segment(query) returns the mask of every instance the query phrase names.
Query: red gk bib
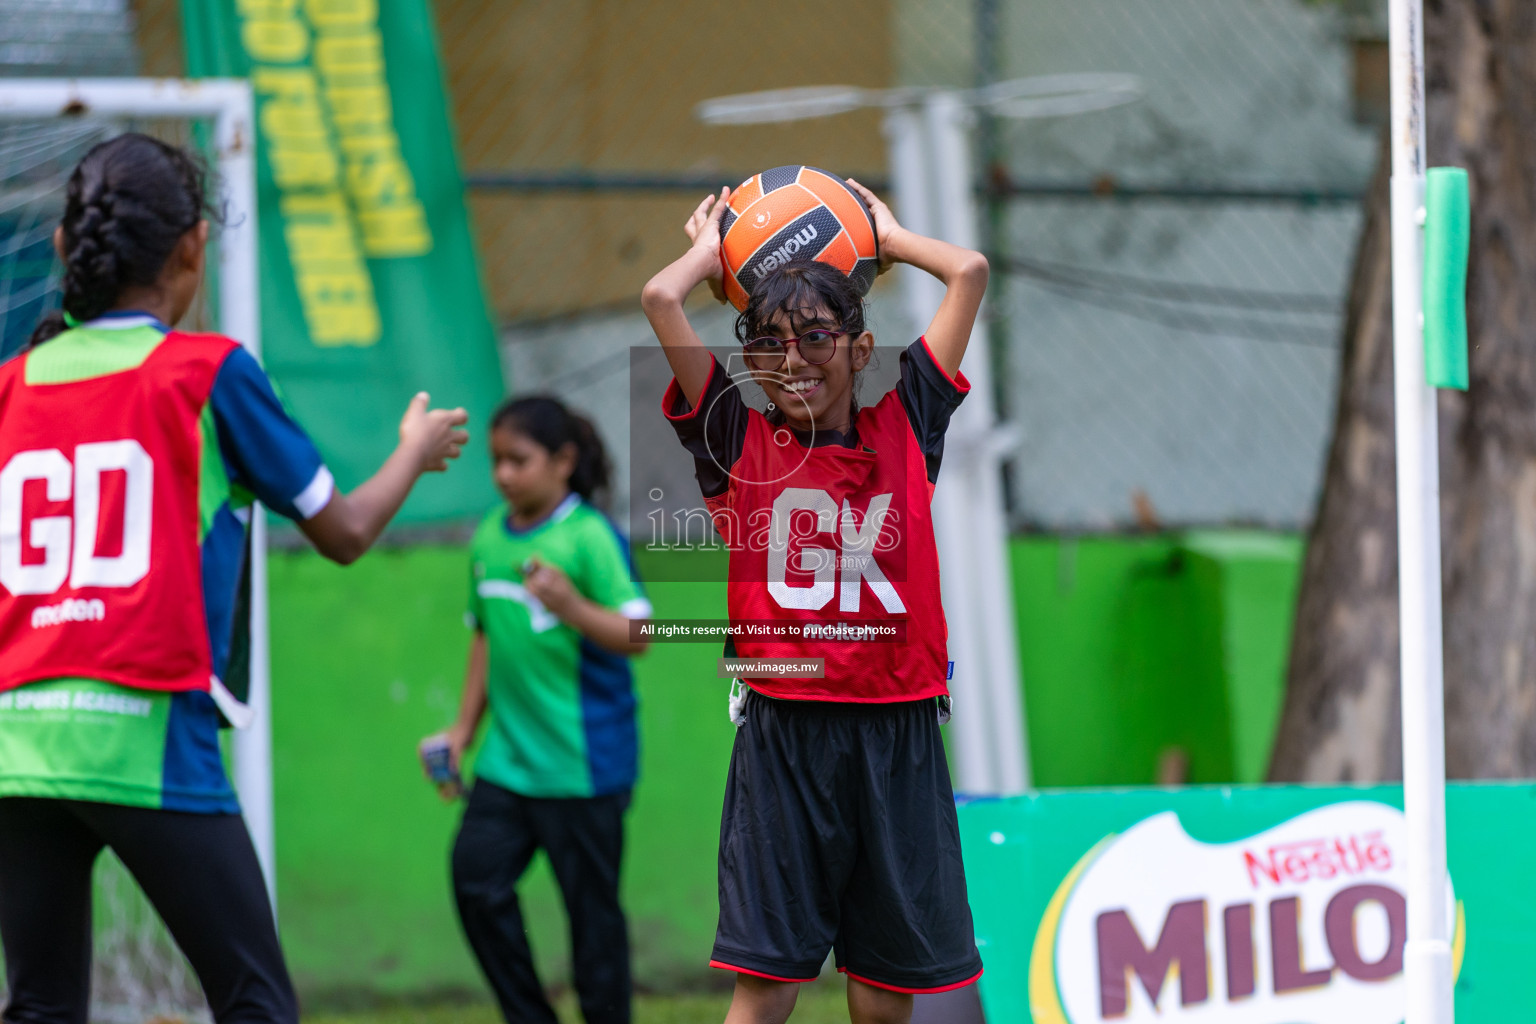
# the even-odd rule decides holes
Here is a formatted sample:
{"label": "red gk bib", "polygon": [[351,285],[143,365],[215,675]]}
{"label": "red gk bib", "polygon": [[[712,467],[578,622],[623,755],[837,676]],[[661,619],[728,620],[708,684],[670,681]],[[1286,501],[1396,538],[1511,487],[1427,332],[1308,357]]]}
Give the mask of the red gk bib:
{"label": "red gk bib", "polygon": [[[741,458],[731,468],[730,489],[707,503],[731,551],[728,605],[736,654],[743,658],[824,658],[825,678],[751,677],[751,686],[770,697],[851,702],[893,702],[933,697],[947,692],[947,630],[940,598],[939,569],[930,511],[931,491],[925,461],[896,392],[888,393],[874,408],[859,410],[856,421],[859,447],[804,447],[789,433],[753,410]],[[773,623],[753,635],[754,624]]]}

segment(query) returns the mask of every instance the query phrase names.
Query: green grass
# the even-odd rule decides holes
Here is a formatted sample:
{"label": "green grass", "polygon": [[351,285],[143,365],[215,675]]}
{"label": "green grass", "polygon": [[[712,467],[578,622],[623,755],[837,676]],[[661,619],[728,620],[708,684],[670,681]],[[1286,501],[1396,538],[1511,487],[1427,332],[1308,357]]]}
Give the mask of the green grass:
{"label": "green grass", "polygon": [[[363,1013],[335,1015],[306,1015],[307,1024],[500,1024],[501,1018],[494,1005],[419,1007],[400,1007]],[[720,1024],[731,1001],[728,992],[673,996],[638,996],[635,1005],[635,1024]],[[844,1024],[848,1020],[843,982],[839,979],[821,981],[803,986],[792,1021],[796,1024]],[[563,1024],[578,1024],[581,1020],[574,995],[568,994],[556,1003]]]}

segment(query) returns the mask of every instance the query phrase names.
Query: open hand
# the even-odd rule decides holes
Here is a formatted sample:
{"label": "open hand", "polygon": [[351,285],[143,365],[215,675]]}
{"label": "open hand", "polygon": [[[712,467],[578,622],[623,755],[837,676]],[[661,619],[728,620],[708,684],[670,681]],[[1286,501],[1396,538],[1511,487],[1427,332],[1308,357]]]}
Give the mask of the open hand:
{"label": "open hand", "polygon": [[895,261],[895,254],[891,251],[890,243],[892,236],[903,230],[890,209],[875,193],[852,178],[845,180],[853,190],[863,198],[873,217],[880,259],[879,272],[883,274]]}
{"label": "open hand", "polygon": [[722,282],[723,276],[720,224],[729,202],[730,191],[728,187],[722,187],[720,194],[707,196],[694,211],[683,227],[693,245],[693,249],[700,251],[700,258],[708,260],[709,276],[705,278],[714,297],[723,303],[725,299]]}
{"label": "open hand", "polygon": [[419,392],[411,401],[400,423],[399,430],[401,445],[412,449],[417,455],[421,472],[441,472],[447,469],[448,460],[458,458],[469,439],[467,431],[461,429],[468,421],[467,411],[462,408],[447,409],[429,409],[430,396],[425,392]]}
{"label": "open hand", "polygon": [[535,557],[529,559],[523,568],[523,584],[527,591],[555,616],[565,620],[580,597],[570,580],[558,567],[546,563]]}

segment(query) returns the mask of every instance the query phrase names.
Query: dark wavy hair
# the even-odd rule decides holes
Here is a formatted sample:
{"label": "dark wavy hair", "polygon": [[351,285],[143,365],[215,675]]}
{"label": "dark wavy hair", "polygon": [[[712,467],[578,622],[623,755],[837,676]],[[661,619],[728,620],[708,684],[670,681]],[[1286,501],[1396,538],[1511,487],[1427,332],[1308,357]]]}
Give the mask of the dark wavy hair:
{"label": "dark wavy hair", "polygon": [[796,334],[804,333],[818,318],[818,310],[824,310],[836,320],[839,329],[856,335],[865,330],[865,301],[852,280],[835,267],[816,260],[798,260],[776,267],[753,285],[746,306],[736,319],[735,332],[738,341],[742,343],[770,332],[772,322],[781,314],[788,317],[791,330]]}
{"label": "dark wavy hair", "polygon": [[574,411],[552,395],[531,395],[509,400],[496,410],[491,420],[490,430],[505,429],[526,436],[553,455],[567,444],[573,445],[576,452],[575,466],[568,484],[572,491],[589,501],[609,488],[612,466],[605,448],[592,422]]}
{"label": "dark wavy hair", "polygon": [[[776,267],[753,285],[746,307],[735,320],[735,336],[740,343],[772,332],[774,319],[784,315],[793,334],[799,335],[824,322],[824,314],[832,317],[838,329],[856,336],[866,330],[866,304],[855,283],[834,266],[815,260],[799,260]],[[862,372],[853,374],[852,412],[856,414],[860,408],[859,395]],[[768,420],[777,426],[784,422],[783,410],[769,409]]]}
{"label": "dark wavy hair", "polygon": [[27,348],[34,347],[64,331],[64,311],[79,322],[92,319],[112,308],[125,286],[154,284],[179,239],[203,218],[217,219],[220,213],[209,204],[207,167],[197,156],[145,134],[127,133],[94,146],[75,168],[67,183],[63,218],[64,262],[62,311],[48,313],[32,332]]}

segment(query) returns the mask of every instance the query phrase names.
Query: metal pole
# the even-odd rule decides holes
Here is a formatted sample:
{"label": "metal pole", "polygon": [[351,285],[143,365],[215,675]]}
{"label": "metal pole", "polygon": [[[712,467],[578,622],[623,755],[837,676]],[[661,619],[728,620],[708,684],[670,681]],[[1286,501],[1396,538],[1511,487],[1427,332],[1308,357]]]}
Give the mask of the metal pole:
{"label": "metal pole", "polygon": [[233,105],[248,101],[249,87],[243,80],[222,79],[87,78],[83,79],[52,78],[48,79],[7,79],[0,83],[0,119],[45,118],[68,116],[218,117]]}
{"label": "metal pole", "polygon": [[[983,316],[975,326],[961,367],[973,388],[952,419],[946,450],[946,465],[935,494],[945,494],[944,504],[936,504],[936,527],[953,535],[967,569],[964,580],[979,596],[970,609],[974,664],[970,668],[985,702],[982,706],[992,764],[992,792],[1007,794],[1023,792],[1029,784],[1008,539],[1002,488],[1000,457],[1007,442],[996,421],[991,352]],[[964,248],[980,249],[979,227],[970,156],[972,110],[959,93],[943,91],[928,95],[923,112],[929,151],[933,156],[932,194],[938,220],[936,236]]]}
{"label": "metal pole", "polygon": [[[231,200],[227,221],[220,235],[220,329],[260,357],[260,342],[254,118],[250,90],[241,83],[243,95],[220,112],[215,125],[218,168]],[[258,503],[251,508],[250,623],[249,705],[254,717],[249,727],[235,732],[232,740],[235,781],[247,827],[251,834],[272,903],[276,908],[274,802],[273,798],[267,567],[267,534],[264,510]]]}
{"label": "metal pole", "polygon": [[1408,920],[1404,961],[1407,1000],[1405,1024],[1449,1024],[1454,1018],[1451,939],[1446,857],[1444,715],[1437,415],[1435,391],[1426,382],[1423,347],[1423,224],[1426,171],[1422,0],[1390,0],[1390,26],[1394,379],[1400,594],[1400,627],[1405,813],[1407,826]]}
{"label": "metal pole", "polygon": [[[978,582],[972,578],[963,536],[964,494],[944,484],[954,470],[948,456],[932,504],[941,575],[942,595],[949,627],[949,656],[956,664],[950,688],[956,702],[950,748],[956,770],[957,789],[970,794],[998,793],[987,708],[987,690],[980,666]],[[887,113],[884,130],[888,138],[892,194],[896,212],[904,226],[919,234],[938,236],[939,231],[929,159],[932,149],[919,109],[896,106]],[[925,330],[944,295],[943,285],[930,275],[909,266],[900,267],[900,279],[913,332]]]}

